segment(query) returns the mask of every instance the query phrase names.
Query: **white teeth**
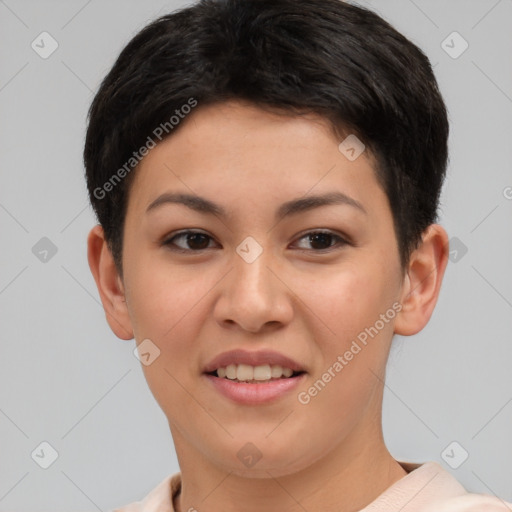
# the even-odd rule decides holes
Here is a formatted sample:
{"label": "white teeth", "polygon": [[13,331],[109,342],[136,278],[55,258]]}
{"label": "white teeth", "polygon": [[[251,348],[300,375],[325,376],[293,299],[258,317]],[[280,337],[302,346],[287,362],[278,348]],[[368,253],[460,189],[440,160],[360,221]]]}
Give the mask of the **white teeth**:
{"label": "white teeth", "polygon": [[[263,366],[258,366],[254,367],[253,372],[253,379],[256,380],[267,380],[271,379],[271,369],[270,365],[261,365]],[[240,380],[240,377],[237,378]]]}
{"label": "white teeth", "polygon": [[288,378],[292,376],[293,370],[289,368],[284,368],[279,365],[267,365],[253,366],[245,364],[231,364],[226,367],[221,367],[217,369],[217,375],[221,378],[227,378],[231,380],[246,381],[268,381],[272,379],[277,379],[283,377]]}
{"label": "white teeth", "polygon": [[236,379],[237,377],[237,369],[236,365],[232,364],[230,365],[229,365],[225,368],[226,372],[226,377],[229,379]]}
{"label": "white teeth", "polygon": [[288,378],[292,376],[293,372],[294,371],[288,368],[283,368],[283,372],[284,376]]}
{"label": "white teeth", "polygon": [[283,373],[283,369],[281,366],[277,365],[273,365],[271,368],[271,376],[274,378],[280,378]]}

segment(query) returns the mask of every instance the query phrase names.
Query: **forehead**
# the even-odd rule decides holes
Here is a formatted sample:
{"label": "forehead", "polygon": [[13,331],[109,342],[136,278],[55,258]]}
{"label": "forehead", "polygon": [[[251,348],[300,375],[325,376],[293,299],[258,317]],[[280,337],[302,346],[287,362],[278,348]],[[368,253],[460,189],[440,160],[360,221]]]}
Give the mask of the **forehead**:
{"label": "forehead", "polygon": [[274,198],[281,198],[284,191],[294,197],[303,196],[309,192],[324,193],[343,188],[342,192],[354,196],[360,195],[362,189],[379,188],[375,178],[373,157],[366,151],[354,161],[350,161],[339,149],[340,140],[336,135],[329,121],[316,114],[300,115],[282,114],[268,111],[239,100],[198,107],[182,121],[177,131],[155,146],[138,166],[130,192],[132,206],[138,210],[148,206],[157,194],[170,190],[206,195],[219,200],[241,196],[267,204]]}
{"label": "forehead", "polygon": [[257,146],[260,151],[260,156],[270,155],[276,148],[301,150],[302,149],[325,149],[326,144],[336,144],[337,139],[330,121],[316,114],[292,114],[288,111],[271,111],[241,100],[231,100],[221,103],[199,106],[181,121],[177,131],[164,141],[171,143],[171,139],[190,158],[202,153],[205,147],[216,155],[226,157],[228,152],[232,157],[243,149],[247,150]]}

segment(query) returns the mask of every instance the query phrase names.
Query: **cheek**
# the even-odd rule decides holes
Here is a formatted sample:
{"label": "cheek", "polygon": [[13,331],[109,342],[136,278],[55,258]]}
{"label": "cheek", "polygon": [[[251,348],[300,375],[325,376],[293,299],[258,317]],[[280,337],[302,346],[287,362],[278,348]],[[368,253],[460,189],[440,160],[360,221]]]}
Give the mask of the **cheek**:
{"label": "cheek", "polygon": [[183,391],[182,385],[186,385],[197,377],[196,373],[197,369],[192,363],[191,357],[193,340],[200,338],[202,324],[197,315],[204,315],[203,305],[200,300],[213,285],[207,286],[208,282],[189,277],[185,279],[179,272],[160,272],[154,265],[151,272],[141,272],[137,275],[132,275],[130,313],[137,343],[149,338],[159,349],[159,355],[151,364],[142,366],[146,381],[153,395],[163,410],[173,416],[181,411],[190,410],[191,416],[198,412],[190,401],[188,394]]}
{"label": "cheek", "polygon": [[157,346],[160,354],[150,365],[142,366],[148,384],[159,403],[168,393],[172,396],[179,396],[177,385],[170,375],[175,376],[180,382],[189,378],[196,369],[190,364],[191,342],[199,337],[202,323],[198,319],[204,303],[200,300],[213,286],[213,282],[209,287],[207,279],[199,279],[174,267],[167,266],[163,268],[153,263],[152,265],[139,265],[131,270],[126,278],[130,285],[126,292],[134,334],[138,344],[147,338]]}
{"label": "cheek", "polygon": [[369,397],[379,383],[375,374],[381,375],[386,363],[393,332],[393,325],[396,312],[393,308],[395,290],[393,289],[391,276],[385,273],[380,265],[364,264],[358,265],[338,273],[332,273],[329,279],[324,279],[324,285],[305,295],[307,304],[321,321],[315,320],[317,326],[315,330],[318,334],[315,338],[321,353],[320,364],[315,367],[315,378],[321,380],[314,389],[318,389],[318,403],[328,408],[330,403],[336,403],[339,407],[333,414],[341,414],[340,418],[349,411],[357,415],[361,410],[361,404],[368,404]]}
{"label": "cheek", "polygon": [[391,305],[393,301],[393,291],[389,286],[389,280],[380,267],[362,262],[356,265],[348,265],[342,270],[337,271],[331,268],[322,276],[317,276],[314,281],[308,279],[304,280],[295,280],[295,286],[299,296],[307,307],[314,313],[313,317],[322,330],[323,339],[334,347],[342,348],[349,338],[355,336],[366,327],[373,325],[381,313],[385,312]]}
{"label": "cheek", "polygon": [[329,439],[342,438],[359,422],[369,407],[378,410],[381,384],[378,376],[382,377],[382,372],[385,367],[393,330],[391,314],[387,317],[388,322],[383,322],[380,315],[385,314],[393,306],[392,294],[387,285],[385,276],[381,273],[371,272],[370,267],[366,267],[366,271],[354,271],[335,274],[322,289],[308,294],[306,303],[315,312],[315,318],[321,318],[323,322],[316,322],[318,335],[315,340],[321,353],[312,379],[300,390],[302,394],[299,401],[305,411],[326,411],[329,419],[324,426],[323,434]]}
{"label": "cheek", "polygon": [[152,262],[147,264],[140,263],[129,276],[129,283],[128,298],[130,306],[130,313],[134,327],[136,339],[153,338],[162,342],[170,336],[183,319],[193,311],[195,305],[208,289],[206,280],[197,279],[191,272],[185,272],[178,267],[172,267]]}

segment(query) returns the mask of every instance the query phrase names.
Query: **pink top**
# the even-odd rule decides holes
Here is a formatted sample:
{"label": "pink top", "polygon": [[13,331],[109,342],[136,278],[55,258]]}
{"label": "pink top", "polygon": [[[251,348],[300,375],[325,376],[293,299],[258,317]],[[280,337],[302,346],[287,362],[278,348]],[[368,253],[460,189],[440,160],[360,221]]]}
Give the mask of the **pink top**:
{"label": "pink top", "polygon": [[[512,504],[504,501],[499,498],[481,494],[470,494],[464,488],[450,473],[445,470],[436,462],[429,462],[422,464],[398,462],[409,473],[396,482],[360,512],[427,512],[512,512]],[[142,500],[114,510],[113,512],[175,512],[172,500],[181,490],[181,473],[179,472],[167,477]]]}

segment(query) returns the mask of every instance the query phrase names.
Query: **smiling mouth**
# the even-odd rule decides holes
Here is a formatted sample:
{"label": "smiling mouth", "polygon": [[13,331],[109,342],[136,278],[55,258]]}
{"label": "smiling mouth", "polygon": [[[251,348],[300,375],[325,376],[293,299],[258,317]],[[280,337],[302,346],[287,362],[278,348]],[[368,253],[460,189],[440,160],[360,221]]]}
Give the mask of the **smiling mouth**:
{"label": "smiling mouth", "polygon": [[257,366],[242,364],[230,364],[224,367],[219,367],[215,370],[203,372],[203,374],[217,392],[236,403],[243,405],[261,405],[284,398],[292,392],[306,378],[307,372],[300,369],[296,370],[278,365],[265,364]]}
{"label": "smiling mouth", "polygon": [[281,380],[286,380],[298,377],[306,373],[305,371],[293,371],[289,369],[282,369],[282,371],[274,369],[274,375],[281,373],[281,376],[270,376],[270,378],[237,378],[236,372],[227,368],[221,368],[210,372],[206,372],[207,375],[236,383],[253,384],[263,384]]}

